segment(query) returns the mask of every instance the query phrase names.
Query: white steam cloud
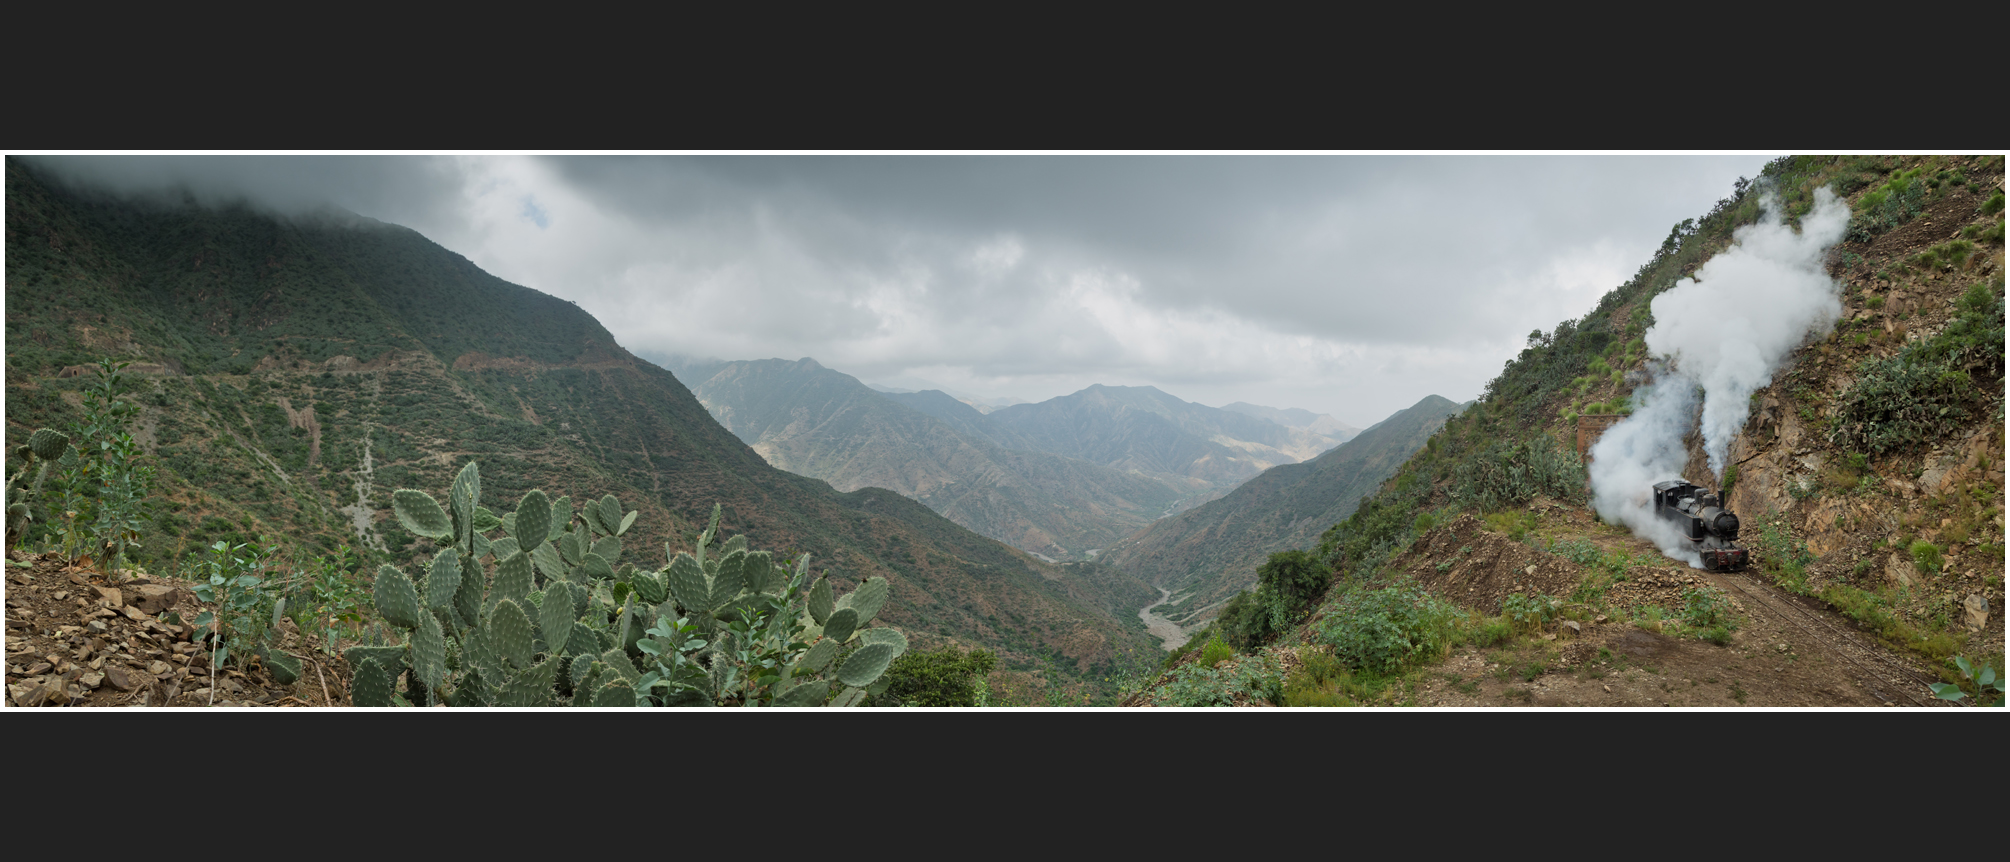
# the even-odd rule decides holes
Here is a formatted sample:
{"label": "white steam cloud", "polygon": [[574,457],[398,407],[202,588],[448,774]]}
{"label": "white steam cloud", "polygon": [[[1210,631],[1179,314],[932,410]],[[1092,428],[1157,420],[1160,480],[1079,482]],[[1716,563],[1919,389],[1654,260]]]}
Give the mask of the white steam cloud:
{"label": "white steam cloud", "polygon": [[1680,477],[1687,457],[1682,441],[1695,414],[1698,393],[1693,383],[1657,364],[1649,369],[1657,380],[1634,391],[1635,412],[1606,431],[1591,448],[1590,476],[1596,509],[1605,521],[1625,524],[1636,534],[1653,542],[1667,555],[1700,568],[1700,558],[1682,530],[1652,513],[1652,484]]}
{"label": "white steam cloud", "polygon": [[1731,440],[1748,418],[1750,395],[1769,381],[1794,348],[1811,333],[1826,335],[1842,312],[1836,286],[1822,265],[1822,258],[1846,233],[1850,210],[1826,187],[1816,190],[1814,207],[1798,233],[1784,223],[1772,196],[1765,198],[1760,222],[1736,230],[1733,246],[1705,263],[1693,278],[1682,281],[1650,303],[1656,323],[1644,336],[1652,354],[1672,358],[1676,372],[1705,389],[1701,428],[1712,473],[1721,478]]}
{"label": "white steam cloud", "polygon": [[1837,289],[1822,265],[1823,256],[1846,232],[1850,210],[1828,188],[1821,188],[1799,232],[1783,222],[1776,198],[1765,197],[1760,222],[1734,231],[1734,245],[1705,263],[1695,274],[1651,301],[1655,324],[1644,336],[1651,353],[1663,359],[1649,367],[1654,382],[1635,391],[1636,412],[1607,431],[1592,448],[1590,474],[1596,508],[1605,520],[1626,524],[1637,534],[1654,542],[1669,556],[1701,566],[1693,547],[1677,528],[1651,512],[1651,485],[1680,478],[1687,458],[1683,442],[1701,397],[1701,433],[1713,478],[1722,478],[1732,439],[1748,418],[1751,394],[1769,382],[1796,346],[1811,334],[1825,335],[1842,312]]}

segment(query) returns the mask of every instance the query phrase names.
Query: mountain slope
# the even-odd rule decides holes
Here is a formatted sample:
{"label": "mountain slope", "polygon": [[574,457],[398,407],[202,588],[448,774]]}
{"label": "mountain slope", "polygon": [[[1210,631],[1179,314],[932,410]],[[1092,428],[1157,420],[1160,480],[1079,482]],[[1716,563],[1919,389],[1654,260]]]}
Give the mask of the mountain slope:
{"label": "mountain slope", "polygon": [[[824,480],[845,491],[869,487],[887,488],[915,499],[972,530],[1026,550],[1057,557],[1079,558],[1088,550],[1105,548],[1164,513],[1177,499],[1180,491],[1151,479],[1053,455],[1004,449],[983,436],[966,435],[938,418],[910,408],[846,375],[805,359],[793,362],[778,359],[728,363],[699,385],[695,394],[720,422],[778,468]],[[969,428],[985,418],[967,405],[951,401],[966,417],[935,403]]]}
{"label": "mountain slope", "polygon": [[1179,601],[1159,609],[1160,615],[1189,625],[1253,582],[1256,570],[1270,553],[1309,545],[1330,526],[1351,514],[1361,499],[1390,477],[1444,422],[1464,408],[1433,394],[1310,462],[1273,467],[1220,498],[1162,521],[1108,552],[1103,561],[1179,594]]}
{"label": "mountain slope", "polygon": [[1127,605],[1140,588],[1104,572],[1051,567],[955,525],[913,502],[879,491],[838,492],[826,483],[777,470],[719,424],[671,373],[628,354],[598,322],[569,302],[503,281],[410,230],[351,215],[282,219],[249,210],[139,203],[68,189],[13,157],[7,161],[7,424],[10,441],[39,426],[61,427],[77,417],[77,394],[90,378],[62,374],[106,355],[143,362],[135,437],[160,468],[156,519],[141,548],[143,565],[171,570],[184,552],[217,541],[273,540],[300,566],[343,543],[367,547],[369,557],[407,564],[430,547],[398,526],[387,505],[392,489],[412,486],[440,495],[463,462],[481,462],[485,500],[500,514],[532,487],[577,497],[611,494],[641,513],[624,561],[660,567],[664,545],[686,548],[715,503],[724,504],[723,533],[746,533],[755,547],[807,552],[842,586],[885,575],[894,589],[882,617],[930,644],[950,639],[1001,651],[1001,666],[1024,669],[1050,658],[1071,674],[1091,675],[1119,650],[1147,642]]}

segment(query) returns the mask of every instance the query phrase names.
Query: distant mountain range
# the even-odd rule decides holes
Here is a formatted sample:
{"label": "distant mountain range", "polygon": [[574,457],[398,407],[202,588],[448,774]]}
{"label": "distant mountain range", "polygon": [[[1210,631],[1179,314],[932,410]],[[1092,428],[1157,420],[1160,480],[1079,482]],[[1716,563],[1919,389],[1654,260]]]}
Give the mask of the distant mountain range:
{"label": "distant mountain range", "polygon": [[1017,404],[986,413],[943,391],[897,392],[870,385],[807,359],[680,363],[674,369],[717,420],[777,467],[827,481],[840,490],[879,486],[909,496],[970,529],[1050,559],[1083,559],[1160,518],[1215,498],[1272,465],[1313,457],[1341,441],[1309,429],[1316,426],[1351,436],[1353,429],[1305,411],[1271,411],[1310,427],[1291,427],[1263,418],[1186,402],[1153,388],[1099,386],[1037,404]]}
{"label": "distant mountain range", "polygon": [[1307,462],[1273,467],[1218,499],[1156,523],[1098,558],[1102,561],[1175,593],[1175,600],[1157,611],[1161,615],[1187,626],[1211,616],[1221,603],[1254,583],[1256,570],[1272,552],[1312,546],[1326,529],[1351,515],[1363,497],[1384,483],[1449,418],[1465,408],[1435,394],[1371,427],[1346,443]]}
{"label": "distant mountain range", "polygon": [[886,395],[808,358],[733,362],[718,366],[694,387],[694,394],[721,423],[777,468],[824,480],[843,492],[872,487],[889,489],[916,500],[976,532],[1052,559],[1079,559],[1089,551],[1104,548],[1172,509],[1183,490],[1151,478],[1084,461],[1007,446],[1019,442],[1017,436],[987,434],[987,416],[939,391]]}

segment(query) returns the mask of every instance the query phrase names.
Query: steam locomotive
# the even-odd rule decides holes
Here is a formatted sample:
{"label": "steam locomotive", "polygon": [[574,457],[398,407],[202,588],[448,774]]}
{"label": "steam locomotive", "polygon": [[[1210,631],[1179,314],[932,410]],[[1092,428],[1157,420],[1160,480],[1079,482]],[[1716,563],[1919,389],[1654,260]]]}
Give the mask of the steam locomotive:
{"label": "steam locomotive", "polygon": [[1743,568],[1749,560],[1749,551],[1734,543],[1738,536],[1739,518],[1725,510],[1722,502],[1717,495],[1686,481],[1670,480],[1653,485],[1654,509],[1657,516],[1675,524],[1694,545],[1707,571],[1728,571]]}

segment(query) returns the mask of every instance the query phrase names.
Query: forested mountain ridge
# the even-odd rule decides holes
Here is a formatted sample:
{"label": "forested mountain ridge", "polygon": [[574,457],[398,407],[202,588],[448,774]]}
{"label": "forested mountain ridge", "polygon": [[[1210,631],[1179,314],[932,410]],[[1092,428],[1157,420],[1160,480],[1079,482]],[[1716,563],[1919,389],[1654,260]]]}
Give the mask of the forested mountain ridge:
{"label": "forested mountain ridge", "polygon": [[142,564],[159,570],[213,541],[275,540],[297,559],[360,544],[374,557],[406,565],[431,547],[390,518],[390,491],[410,487],[441,494],[462,463],[479,460],[487,497],[504,510],[531,488],[583,498],[612,494],[640,514],[623,561],[660,567],[662,547],[687,548],[715,503],[724,505],[723,534],[746,534],[756,547],[806,551],[842,586],[883,575],[894,587],[882,618],[919,637],[998,649],[1003,667],[1023,673],[1047,663],[1071,676],[1091,677],[1120,650],[1145,641],[1133,616],[1111,609],[1131,602],[1137,586],[1098,580],[1087,570],[1051,567],[948,522],[919,504],[879,491],[838,492],[823,482],[777,470],[716,422],[674,375],[627,352],[598,322],[570,302],[502,281],[411,230],[341,213],[287,219],[252,210],[118,199],[70,189],[11,157],[7,164],[7,419],[9,440],[72,421],[88,377],[64,374],[106,356],[138,363],[138,442],[158,466],[156,517],[138,552]]}

